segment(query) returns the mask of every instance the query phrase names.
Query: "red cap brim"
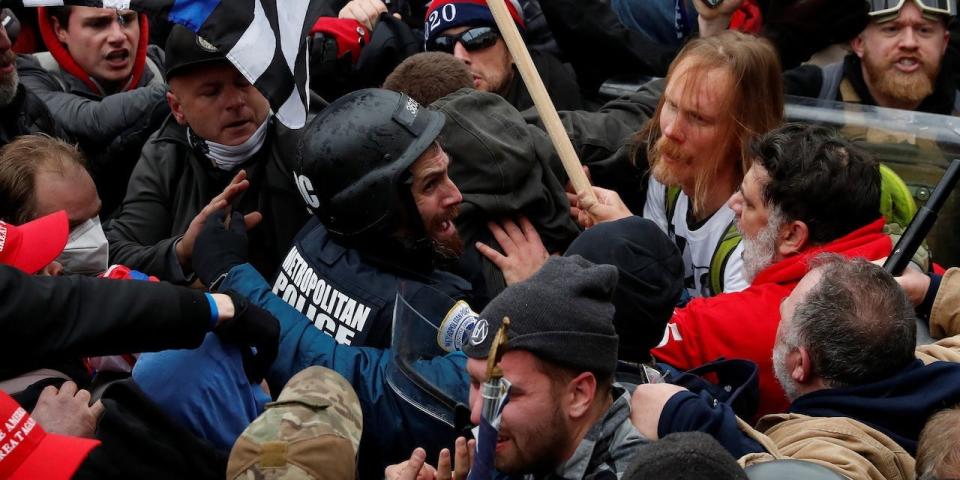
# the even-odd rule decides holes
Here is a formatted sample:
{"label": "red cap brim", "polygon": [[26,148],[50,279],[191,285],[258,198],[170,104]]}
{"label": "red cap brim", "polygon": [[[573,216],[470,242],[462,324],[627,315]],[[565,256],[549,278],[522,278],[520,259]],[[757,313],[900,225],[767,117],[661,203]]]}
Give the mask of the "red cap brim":
{"label": "red cap brim", "polygon": [[100,444],[100,441],[91,439],[53,434],[48,432],[40,443],[9,478],[9,480],[65,480],[70,479],[93,448]]}
{"label": "red cap brim", "polygon": [[18,251],[12,256],[10,265],[19,269],[29,274],[33,274],[48,265],[60,255],[67,243],[69,232],[69,221],[65,211],[58,211],[16,227],[22,236]]}

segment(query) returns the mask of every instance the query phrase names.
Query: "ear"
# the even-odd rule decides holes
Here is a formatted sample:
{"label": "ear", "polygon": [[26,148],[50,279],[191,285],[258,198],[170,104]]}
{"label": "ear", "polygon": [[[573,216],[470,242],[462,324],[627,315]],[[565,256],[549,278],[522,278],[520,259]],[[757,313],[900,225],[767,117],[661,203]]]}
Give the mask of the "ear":
{"label": "ear", "polygon": [[572,419],[581,418],[588,413],[596,395],[597,389],[597,379],[591,372],[584,372],[571,380],[567,385],[567,401],[568,399],[567,412],[568,416]]}
{"label": "ear", "polygon": [[949,45],[950,37],[950,31],[949,29],[945,29],[944,34],[944,45],[942,50],[942,54],[945,54]]}
{"label": "ear", "polygon": [[801,221],[796,220],[785,223],[781,228],[777,250],[782,259],[797,253],[807,246],[809,236],[808,227]]}
{"label": "ear", "polygon": [[50,16],[51,25],[54,32],[59,41],[63,43],[67,43],[67,39],[68,35],[66,26],[62,26],[56,16]]}
{"label": "ear", "polygon": [[805,347],[798,347],[790,353],[789,365],[791,378],[799,384],[806,385],[812,383],[813,370],[809,352]]}
{"label": "ear", "polygon": [[864,54],[863,43],[864,45],[863,34],[862,32],[852,39],[850,44],[853,51],[858,57],[862,59]]}
{"label": "ear", "polygon": [[171,110],[173,116],[177,123],[181,125],[185,125],[186,123],[185,117],[183,113],[182,106],[178,98],[169,90],[166,94],[166,98]]}

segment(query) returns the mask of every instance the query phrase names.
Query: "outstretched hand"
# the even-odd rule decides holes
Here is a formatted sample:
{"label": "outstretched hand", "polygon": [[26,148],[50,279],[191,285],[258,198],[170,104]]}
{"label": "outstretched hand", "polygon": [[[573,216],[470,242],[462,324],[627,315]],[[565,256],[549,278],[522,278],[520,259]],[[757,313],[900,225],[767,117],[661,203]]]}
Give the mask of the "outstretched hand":
{"label": "outstretched hand", "polygon": [[595,199],[588,196],[585,192],[571,199],[571,215],[582,228],[588,228],[598,223],[617,220],[628,217],[633,214],[615,191],[597,187],[592,187]]}
{"label": "outstretched hand", "polygon": [[98,400],[90,405],[91,395],[89,391],[81,389],[72,381],[67,381],[58,388],[52,385],[44,388],[35,406],[31,415],[47,432],[80,437],[93,437],[100,418],[104,412],[104,405]]}
{"label": "outstretched hand", "polygon": [[448,448],[441,450],[436,468],[426,463],[426,452],[421,448],[416,448],[412,453],[410,459],[401,463],[389,466],[385,469],[384,478],[388,480],[465,480],[469,473],[473,460],[473,453],[476,447],[476,440],[467,440],[463,437],[458,437],[455,443],[455,462],[451,462],[451,454]]}
{"label": "outstretched hand", "polygon": [[511,285],[527,279],[542,267],[549,255],[532,223],[525,217],[521,216],[518,223],[510,219],[504,219],[499,223],[489,222],[488,227],[504,253],[502,254],[493,248],[480,242],[475,245],[478,251],[498,267],[502,271],[506,285]]}
{"label": "outstretched hand", "polygon": [[[224,209],[236,199],[250,186],[249,182],[246,178],[246,170],[240,170],[221,193],[215,197],[194,217],[183,236],[177,243],[175,247],[175,253],[182,269],[186,272],[193,270],[192,263],[194,244],[209,216],[216,211]],[[253,228],[261,221],[262,215],[256,211],[246,215],[244,219],[247,229]]]}

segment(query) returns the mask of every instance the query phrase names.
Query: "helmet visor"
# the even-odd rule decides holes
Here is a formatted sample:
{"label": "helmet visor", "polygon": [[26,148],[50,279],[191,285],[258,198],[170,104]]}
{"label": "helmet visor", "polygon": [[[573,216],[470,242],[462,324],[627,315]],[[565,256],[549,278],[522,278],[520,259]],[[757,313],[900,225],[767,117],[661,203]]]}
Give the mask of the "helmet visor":
{"label": "helmet visor", "polygon": [[914,1],[921,9],[924,13],[951,16],[956,15],[956,0],[867,0],[869,7],[869,14],[871,17],[884,16],[895,14],[899,11],[907,1]]}

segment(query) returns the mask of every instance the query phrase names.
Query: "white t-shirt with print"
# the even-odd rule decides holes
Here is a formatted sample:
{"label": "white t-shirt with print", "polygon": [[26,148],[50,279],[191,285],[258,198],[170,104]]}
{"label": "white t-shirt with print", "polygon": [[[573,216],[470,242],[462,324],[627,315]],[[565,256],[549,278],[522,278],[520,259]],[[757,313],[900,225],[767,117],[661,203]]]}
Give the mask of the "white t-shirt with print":
{"label": "white t-shirt with print", "polygon": [[[684,263],[685,277],[685,286],[692,297],[704,297],[712,295],[709,278],[709,269],[715,251],[730,224],[736,218],[733,210],[725,204],[708,219],[692,230],[688,224],[687,219],[690,202],[686,194],[681,192],[677,200],[672,218],[668,222],[665,209],[665,199],[667,188],[651,176],[649,180],[646,200],[642,216],[653,221],[676,243],[681,252]],[[731,253],[724,268],[724,292],[736,292],[744,289],[750,284],[744,279],[742,255],[743,245],[741,241]]]}

